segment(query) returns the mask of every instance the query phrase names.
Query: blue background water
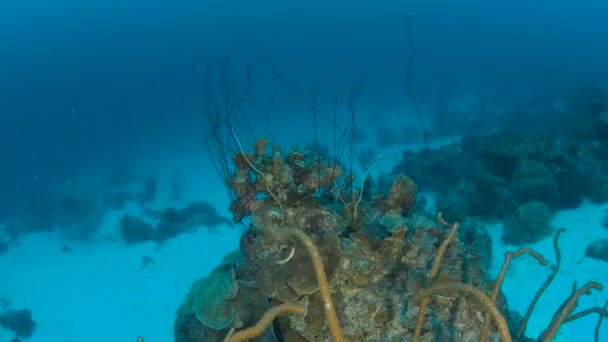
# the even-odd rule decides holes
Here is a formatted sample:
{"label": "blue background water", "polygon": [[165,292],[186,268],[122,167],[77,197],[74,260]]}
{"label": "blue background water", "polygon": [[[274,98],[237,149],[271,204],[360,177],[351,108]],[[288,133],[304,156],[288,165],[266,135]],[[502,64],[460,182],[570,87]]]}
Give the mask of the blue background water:
{"label": "blue background water", "polygon": [[[332,111],[336,95],[343,101],[363,77],[364,85],[356,99],[360,126],[370,125],[367,116],[391,126],[395,119],[415,120],[405,83],[411,49],[405,12],[409,10],[415,47],[411,80],[425,119],[431,121],[436,110],[459,98],[475,95],[485,99],[488,108],[536,97],[557,98],[587,84],[608,81],[608,3],[604,1],[511,1],[507,3],[480,1],[315,1],[207,1],[193,0],[155,1],[83,1],[5,0],[0,3],[0,221],[38,201],[46,202],[62,194],[60,187],[82,177],[125,169],[155,156],[191,152],[194,158],[206,158],[201,142],[206,129],[203,90],[206,66],[215,64],[231,50],[230,75],[239,91],[245,86],[247,65],[252,65],[252,88],[243,106],[255,128],[264,131],[267,111],[271,106],[276,129],[300,131],[302,122],[310,120],[310,112],[279,83],[247,38],[255,42],[293,89],[311,103],[316,93],[319,109]],[[195,278],[204,275],[204,268],[191,267],[173,294],[177,302]],[[106,271],[104,257],[116,255],[116,265],[129,258],[111,249],[98,261],[96,254],[81,265],[83,273],[97,263]],[[125,295],[122,287],[113,288],[116,296],[141,296],[147,305],[149,293],[138,280],[124,286],[134,291]],[[183,262],[181,241],[167,248],[177,266]],[[171,301],[163,312],[162,322],[170,326],[175,305]],[[455,125],[464,120],[467,113],[453,113],[449,120]],[[132,270],[125,266],[117,278],[131,280]],[[41,255],[39,247],[28,247],[23,255]],[[153,326],[146,317],[139,317],[141,326]],[[22,259],[19,268],[29,268],[29,260]],[[137,268],[143,250],[131,263]],[[194,260],[198,251],[191,248],[188,255]],[[237,232],[232,232],[230,243],[238,241]],[[35,319],[46,316],[34,308]],[[45,252],[55,253],[59,248],[53,245]],[[560,120],[547,115],[545,122]],[[440,138],[431,130],[431,139]],[[80,279],[84,289],[88,279]],[[87,244],[82,250],[95,250]],[[170,270],[183,275],[183,269]]]}
{"label": "blue background water", "polygon": [[311,98],[314,88],[320,96],[320,106],[332,103],[334,96],[346,94],[361,77],[365,77],[365,87],[360,96],[376,110],[398,106],[408,101],[403,90],[410,48],[405,17],[407,7],[410,11],[415,47],[413,84],[422,103],[429,105],[466,90],[488,89],[506,96],[525,89],[540,93],[549,92],[578,83],[605,78],[608,73],[606,35],[608,31],[608,5],[601,1],[556,2],[550,1],[491,3],[476,1],[176,1],[10,1],[0,3],[0,157],[2,161],[0,184],[9,191],[27,191],[41,187],[51,179],[66,178],[113,164],[127,163],[137,155],[180,144],[193,147],[201,137],[205,121],[200,90],[201,72],[208,63],[214,63],[230,49],[235,49],[232,61],[237,71],[252,63],[255,94],[250,97],[249,106],[266,108],[273,95],[275,112],[288,115],[295,102],[276,82],[251,47],[241,41],[245,37],[253,39],[273,62],[293,88]]}

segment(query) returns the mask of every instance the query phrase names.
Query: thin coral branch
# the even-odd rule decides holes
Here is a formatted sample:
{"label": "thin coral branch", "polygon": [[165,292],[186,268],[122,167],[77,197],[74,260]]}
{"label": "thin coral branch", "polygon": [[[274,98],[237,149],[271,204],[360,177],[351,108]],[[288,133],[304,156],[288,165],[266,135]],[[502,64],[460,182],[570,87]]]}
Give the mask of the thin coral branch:
{"label": "thin coral branch", "polygon": [[[411,46],[409,58],[409,64],[408,73],[406,79],[406,84],[409,94],[413,101],[416,114],[420,124],[423,130],[425,143],[424,150],[422,154],[422,163],[421,168],[420,183],[417,188],[414,198],[414,205],[417,201],[420,189],[424,185],[425,181],[425,176],[426,162],[429,149],[428,148],[428,134],[427,129],[422,116],[419,110],[417,99],[411,85],[412,72],[412,68],[414,53],[414,43],[409,12],[407,9],[406,15],[409,38],[410,44]],[[411,207],[413,211],[415,205]]]}
{"label": "thin coral branch", "polygon": [[[605,317],[604,315],[600,315],[594,331],[594,340],[595,342],[599,342],[599,331],[604,317]],[[607,299],[604,305],[603,308],[604,312],[608,307],[608,300]]]}
{"label": "thin coral branch", "polygon": [[374,163],[366,170],[363,176],[361,188],[359,191],[359,195],[357,199],[354,204],[353,215],[353,220],[356,218],[358,210],[359,205],[362,200],[364,189],[364,185],[366,180],[369,175],[370,172],[378,163],[384,156],[383,154],[379,154]]}
{"label": "thin coral branch", "polygon": [[313,266],[316,276],[319,288],[320,295],[324,305],[324,308],[329,330],[334,342],[344,342],[344,337],[331,296],[329,284],[320,253],[317,247],[308,235],[301,230],[296,228],[290,228],[285,231],[286,235],[295,237],[301,241],[311,258]]}
{"label": "thin coral branch", "polygon": [[412,300],[429,300],[432,295],[438,293],[457,293],[471,296],[484,306],[488,313],[490,314],[497,326],[503,342],[510,342],[512,341],[506,320],[502,314],[499,311],[496,306],[486,294],[480,290],[470,285],[456,282],[450,282],[446,283],[437,283],[425,289]]}
{"label": "thin coral branch", "polygon": [[[512,259],[516,258],[526,253],[530,254],[533,257],[540,263],[543,265],[547,265],[547,261],[540,255],[536,252],[528,248],[522,248],[515,252],[509,252],[505,253],[505,259],[502,268],[496,281],[491,295],[491,299],[492,303],[496,303],[497,298],[505,275],[509,265]],[[490,327],[490,314],[486,313],[484,324],[482,330],[480,337],[480,341],[485,342],[488,336]]]}
{"label": "thin coral branch", "polygon": [[279,316],[288,313],[298,314],[301,315],[305,313],[305,308],[299,305],[287,303],[275,306],[268,310],[258,322],[258,323],[251,327],[234,333],[234,329],[230,331],[224,340],[228,342],[243,342],[256,337],[262,335],[267,328],[271,325],[273,320]]}
{"label": "thin coral branch", "polygon": [[608,317],[608,312],[604,306],[603,310],[602,308],[593,308],[587,309],[571,315],[566,318],[563,323],[566,323],[588,315],[593,313],[597,313],[600,317],[600,322],[602,317]]}
{"label": "thin coral branch", "polygon": [[565,232],[566,228],[559,228],[554,236],[553,245],[556,256],[556,262],[553,267],[553,271],[541,287],[537,292],[524,317],[521,324],[519,329],[516,335],[516,340],[519,340],[523,335],[525,331],[528,321],[535,306],[539,299],[542,294],[553,280],[557,274],[561,263],[561,252],[558,245],[558,240],[561,233]]}
{"label": "thin coral branch", "polygon": [[450,227],[450,231],[446,239],[442,243],[438,249],[436,257],[431,269],[429,276],[429,280],[431,281],[435,279],[439,271],[440,264],[447,249],[450,244],[455,238],[459,227],[459,223],[450,224],[444,221],[443,218],[442,213],[438,213],[437,217],[440,223]]}
{"label": "thin coral branch", "polygon": [[575,282],[571,296],[560,306],[560,310],[555,314],[548,328],[542,333],[538,339],[539,341],[548,342],[552,341],[557,332],[563,323],[567,321],[568,317],[577,306],[580,296],[587,294],[590,294],[590,289],[602,290],[602,285],[595,282],[590,282],[577,291]]}
{"label": "thin coral branch", "polygon": [[239,148],[240,152],[243,157],[243,158],[251,168],[263,178],[268,194],[273,198],[280,208],[281,210],[285,210],[284,209],[281,202],[280,201],[276,196],[270,189],[269,184],[266,177],[263,172],[262,172],[257,168],[254,165],[247,157],[237,136],[233,129],[232,128],[232,133],[235,140],[236,141]]}
{"label": "thin coral branch", "polygon": [[[438,213],[437,218],[440,223],[441,224],[447,227],[451,227],[448,237],[444,240],[438,249],[436,256],[429,275],[428,284],[432,284],[437,276],[443,257],[449,245],[455,238],[459,227],[459,223],[448,224],[443,218],[442,213]],[[425,313],[429,303],[430,299],[429,297],[423,297],[420,303],[413,337],[413,341],[417,342],[420,336],[425,317]]]}

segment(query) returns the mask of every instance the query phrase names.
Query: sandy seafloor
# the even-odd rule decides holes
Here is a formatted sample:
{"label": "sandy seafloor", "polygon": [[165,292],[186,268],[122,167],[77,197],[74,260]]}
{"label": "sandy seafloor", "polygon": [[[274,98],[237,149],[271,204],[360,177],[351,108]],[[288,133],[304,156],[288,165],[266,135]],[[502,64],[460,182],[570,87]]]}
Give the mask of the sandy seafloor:
{"label": "sandy seafloor", "polygon": [[[19,244],[0,256],[0,298],[8,298],[13,309],[29,308],[37,325],[35,333],[27,342],[82,342],[135,341],[137,336],[143,336],[146,342],[168,342],[173,340],[173,324],[175,312],[193,282],[208,273],[226,253],[237,248],[240,231],[234,227],[222,226],[211,229],[202,226],[195,232],[173,238],[161,245],[152,242],[128,246],[118,238],[118,223],[125,211],[108,213],[95,238],[91,241],[68,241],[71,250],[65,255],[60,250],[65,241],[58,233],[25,235]],[[584,257],[584,249],[590,241],[607,236],[607,230],[601,227],[601,219],[608,204],[596,205],[585,202],[578,209],[559,212],[553,217],[553,227],[567,227],[560,240],[562,263],[559,274],[541,298],[528,325],[527,335],[537,337],[548,324],[556,310],[570,293],[574,279],[581,286],[589,281],[596,281],[608,286],[608,263]],[[202,151],[193,155],[171,156],[171,163],[159,157],[153,161],[141,161],[142,169],[157,170],[160,177],[168,177],[178,163],[188,181],[187,200],[204,200],[213,204],[221,214],[228,216],[226,192]],[[541,266],[528,255],[512,261],[502,287],[508,298],[510,308],[524,313],[537,290],[551,272],[549,266]],[[593,334],[598,318],[596,314],[566,324],[561,328],[557,341],[593,341]],[[494,253],[492,275],[496,275],[502,264],[504,252],[519,249],[513,246],[504,246],[500,240],[502,224],[488,223],[487,228],[493,238]],[[580,298],[579,309],[602,306],[608,297],[608,288]],[[554,236],[550,236],[530,246],[544,256],[551,264],[555,259],[552,243]],[[188,203],[162,202],[164,194],[160,193],[154,207],[184,206]],[[150,256],[156,262],[141,270],[142,256]],[[608,341],[608,322],[604,322],[600,332],[603,341]],[[13,334],[0,329],[0,341],[9,341]],[[134,207],[126,212],[139,213]]]}

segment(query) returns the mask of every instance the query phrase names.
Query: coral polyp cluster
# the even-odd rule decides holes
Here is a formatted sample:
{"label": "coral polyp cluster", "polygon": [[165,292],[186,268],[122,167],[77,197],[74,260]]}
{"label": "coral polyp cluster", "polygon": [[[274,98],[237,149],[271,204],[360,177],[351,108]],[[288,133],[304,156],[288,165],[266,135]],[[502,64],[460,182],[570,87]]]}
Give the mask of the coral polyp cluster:
{"label": "coral polyp cluster", "polygon": [[[236,195],[231,207],[234,222],[239,223],[244,217],[252,215],[253,211],[265,201],[270,198],[278,208],[293,205],[330,191],[334,187],[336,180],[342,176],[343,168],[335,163],[327,162],[317,157],[312,161],[306,154],[293,149],[287,153],[281,153],[278,146],[274,146],[271,153],[267,153],[268,139],[260,138],[254,144],[254,153],[248,153],[242,152],[234,154],[233,159],[235,171],[228,179],[228,183],[231,189]],[[237,137],[238,146],[242,147]]]}

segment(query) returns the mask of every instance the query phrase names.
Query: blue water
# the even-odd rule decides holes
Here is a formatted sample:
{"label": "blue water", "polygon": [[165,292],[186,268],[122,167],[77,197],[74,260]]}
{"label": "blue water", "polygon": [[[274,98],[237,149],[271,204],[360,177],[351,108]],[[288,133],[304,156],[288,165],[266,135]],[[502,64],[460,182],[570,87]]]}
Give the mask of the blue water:
{"label": "blue water", "polygon": [[[300,99],[330,114],[339,100],[338,118],[348,121],[347,99],[354,86],[361,85],[355,100],[358,129],[368,133],[370,147],[379,145],[373,136],[378,126],[396,127],[407,121],[415,131],[403,143],[421,143],[423,136],[406,83],[407,79],[415,93],[421,115],[429,127],[429,141],[490,129],[498,118],[491,116],[521,104],[559,105],[584,88],[608,83],[608,3],[601,1],[415,1],[317,1],[201,1],[197,0],[145,1],[4,0],[0,4],[0,226],[21,219],[67,193],[77,196],[84,187],[89,195],[97,185],[87,183],[90,178],[127,173],[159,155],[207,159],[202,141],[208,128],[205,100],[206,71],[230,55],[227,74],[237,92],[242,93],[250,81],[250,89],[241,108],[256,135],[271,131],[286,145],[312,142],[312,112]],[[542,127],[559,125],[560,116],[538,114],[521,131],[542,131]],[[218,202],[218,211],[225,214],[229,199],[197,196],[192,189],[186,198]],[[190,185],[202,182],[182,161],[174,163],[182,168]],[[321,139],[332,139],[332,125],[322,122]],[[475,125],[468,124],[471,115],[491,112]],[[271,70],[268,61],[297,97],[292,94]],[[447,117],[436,114],[447,107]]]}
{"label": "blue water", "polygon": [[226,2],[216,1],[127,1],[118,3],[69,1],[4,1],[0,8],[0,120],[0,142],[3,164],[1,182],[10,192],[32,190],[31,177],[37,174],[44,177],[36,186],[52,177],[65,178],[115,162],[125,162],[162,146],[190,146],[199,139],[205,123],[200,89],[201,71],[233,49],[232,65],[240,74],[246,65],[253,64],[255,94],[248,98],[249,113],[266,110],[273,95],[274,113],[285,116],[297,104],[277,83],[255,52],[241,40],[249,37],[259,45],[291,85],[310,100],[316,88],[321,106],[332,104],[335,95],[345,95],[363,76],[366,83],[358,101],[371,104],[376,112],[410,103],[404,89],[410,45],[405,18],[406,8],[410,11],[415,47],[412,82],[423,106],[431,106],[468,91],[485,90],[505,97],[523,92],[548,93],[605,78],[608,70],[605,60],[608,53],[606,16],[608,9],[601,1],[558,3],[543,1],[502,4],[468,1],[380,1],[372,3],[365,1],[289,1]]}

